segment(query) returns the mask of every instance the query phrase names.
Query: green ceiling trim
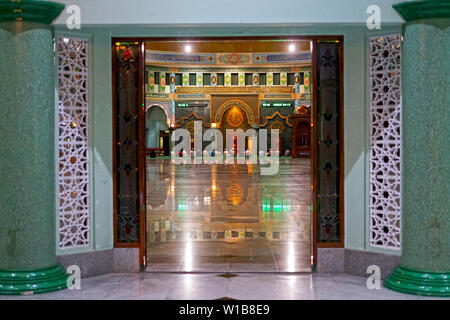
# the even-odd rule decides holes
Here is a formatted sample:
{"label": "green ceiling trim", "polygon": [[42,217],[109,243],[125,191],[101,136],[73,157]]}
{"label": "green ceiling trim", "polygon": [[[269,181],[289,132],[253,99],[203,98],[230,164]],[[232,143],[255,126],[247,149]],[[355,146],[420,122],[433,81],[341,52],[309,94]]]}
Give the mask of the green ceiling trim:
{"label": "green ceiling trim", "polygon": [[446,0],[425,0],[423,1],[411,1],[394,4],[393,7],[400,15],[407,22],[419,20],[441,18],[450,18],[450,1]]}
{"label": "green ceiling trim", "polygon": [[26,0],[0,0],[0,22],[15,21],[22,21],[37,22],[47,24],[51,24],[61,13],[65,6],[64,4],[48,1]]}

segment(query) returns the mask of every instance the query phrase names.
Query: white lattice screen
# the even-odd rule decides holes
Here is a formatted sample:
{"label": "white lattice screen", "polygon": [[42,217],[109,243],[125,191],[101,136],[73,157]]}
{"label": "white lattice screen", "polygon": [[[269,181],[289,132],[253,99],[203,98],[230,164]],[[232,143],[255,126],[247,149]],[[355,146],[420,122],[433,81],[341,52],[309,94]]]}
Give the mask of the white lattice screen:
{"label": "white lattice screen", "polygon": [[89,242],[89,164],[88,141],[88,39],[59,37],[57,41],[58,55],[58,71],[59,87],[58,116],[59,138],[58,142],[59,162],[59,248],[64,249],[87,246]]}
{"label": "white lattice screen", "polygon": [[369,55],[370,79],[370,246],[394,249],[400,249],[400,218],[401,146],[401,35],[395,34],[379,37],[370,38],[370,51]]}

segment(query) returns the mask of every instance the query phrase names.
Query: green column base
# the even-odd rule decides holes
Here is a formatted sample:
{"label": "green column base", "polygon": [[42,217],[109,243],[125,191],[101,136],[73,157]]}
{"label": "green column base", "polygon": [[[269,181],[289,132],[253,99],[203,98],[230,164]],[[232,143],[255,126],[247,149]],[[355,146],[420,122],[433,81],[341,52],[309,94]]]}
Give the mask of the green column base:
{"label": "green column base", "polygon": [[63,267],[60,264],[46,269],[31,271],[0,271],[0,295],[14,295],[35,294],[61,290],[67,288],[67,283],[68,275]]}
{"label": "green column base", "polygon": [[384,282],[384,286],[389,289],[400,292],[405,293],[424,296],[433,296],[450,297],[450,272],[446,273],[428,272],[409,269],[404,267],[398,266],[389,276]]}

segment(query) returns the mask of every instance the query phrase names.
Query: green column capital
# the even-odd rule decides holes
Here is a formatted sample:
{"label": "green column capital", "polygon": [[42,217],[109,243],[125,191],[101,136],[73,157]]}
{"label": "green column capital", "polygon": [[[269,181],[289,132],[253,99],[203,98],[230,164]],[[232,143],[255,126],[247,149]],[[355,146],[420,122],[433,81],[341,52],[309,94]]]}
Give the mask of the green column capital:
{"label": "green column capital", "polygon": [[15,21],[24,21],[37,22],[46,24],[50,24],[57,18],[64,8],[64,4],[48,1],[26,0],[0,0],[0,22]]}
{"label": "green column capital", "polygon": [[415,1],[410,1],[398,3],[393,5],[393,7],[406,22],[429,19],[444,18],[450,18],[450,0],[417,0]]}

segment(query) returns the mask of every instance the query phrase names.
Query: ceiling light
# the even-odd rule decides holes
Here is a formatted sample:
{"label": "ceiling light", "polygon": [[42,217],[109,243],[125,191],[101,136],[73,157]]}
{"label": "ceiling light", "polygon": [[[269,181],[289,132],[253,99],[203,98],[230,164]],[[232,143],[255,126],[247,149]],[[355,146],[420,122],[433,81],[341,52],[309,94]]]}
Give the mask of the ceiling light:
{"label": "ceiling light", "polygon": [[185,52],[190,53],[192,49],[190,45],[186,45],[185,48]]}
{"label": "ceiling light", "polygon": [[294,44],[290,44],[289,47],[289,52],[294,52],[295,50],[295,45]]}

